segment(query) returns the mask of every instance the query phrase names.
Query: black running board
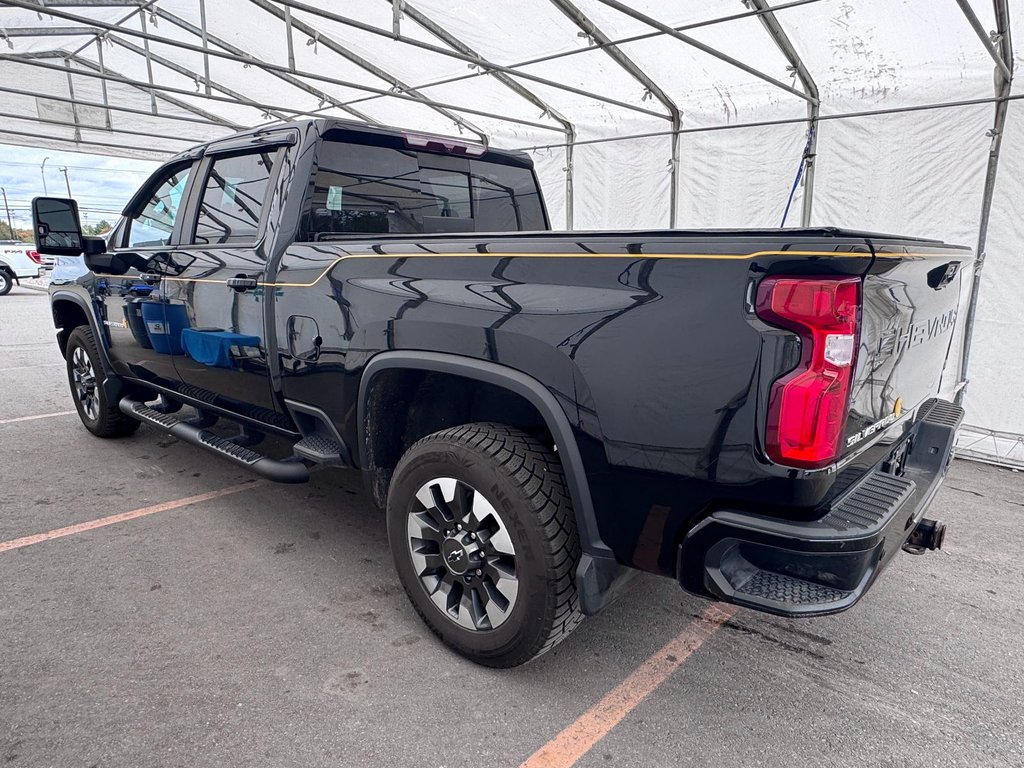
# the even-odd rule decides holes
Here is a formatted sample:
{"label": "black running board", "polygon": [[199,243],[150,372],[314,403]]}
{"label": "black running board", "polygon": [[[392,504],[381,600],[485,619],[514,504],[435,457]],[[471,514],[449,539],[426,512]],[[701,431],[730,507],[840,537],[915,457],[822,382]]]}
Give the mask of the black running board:
{"label": "black running board", "polygon": [[164,431],[180,440],[206,449],[275,482],[288,483],[301,483],[309,481],[309,470],[302,461],[272,459],[250,448],[244,447],[204,429],[193,425],[170,414],[162,413],[143,403],[123,398],[119,404],[120,410],[125,414]]}

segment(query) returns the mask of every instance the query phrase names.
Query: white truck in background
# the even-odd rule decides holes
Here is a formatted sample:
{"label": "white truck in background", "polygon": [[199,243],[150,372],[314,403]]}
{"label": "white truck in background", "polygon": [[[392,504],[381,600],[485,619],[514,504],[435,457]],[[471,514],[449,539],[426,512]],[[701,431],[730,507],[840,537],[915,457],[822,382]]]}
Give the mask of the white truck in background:
{"label": "white truck in background", "polygon": [[0,240],[0,296],[4,296],[12,290],[13,285],[23,279],[41,277],[45,275],[48,268],[52,267],[52,260],[50,265],[45,263],[33,244],[12,240]]}

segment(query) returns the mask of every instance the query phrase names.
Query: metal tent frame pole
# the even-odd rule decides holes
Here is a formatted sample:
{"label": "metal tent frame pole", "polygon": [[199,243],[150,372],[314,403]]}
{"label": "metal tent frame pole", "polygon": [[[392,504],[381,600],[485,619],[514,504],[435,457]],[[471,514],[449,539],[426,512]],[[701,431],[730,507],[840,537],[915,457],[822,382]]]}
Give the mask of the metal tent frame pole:
{"label": "metal tent frame pole", "polygon": [[[212,43],[222,49],[238,56],[250,56],[257,67],[261,68],[265,61],[248,53],[225,40],[202,29],[160,7],[156,7],[154,11],[158,17],[163,19],[194,35],[202,35],[205,45]],[[379,121],[360,111],[346,106],[340,101],[330,96],[320,89],[316,88],[289,74],[275,71],[268,73],[295,87],[319,98],[322,102],[326,102],[369,124],[380,125]],[[206,65],[206,76],[209,77],[208,54],[204,54]],[[294,69],[294,52],[289,54],[290,66]],[[210,93],[208,84],[206,93]]]}
{"label": "metal tent frame pole", "polygon": [[818,126],[818,120],[820,113],[820,101],[818,88],[810,72],[766,0],[749,0],[749,5],[762,12],[759,19],[789,63],[792,70],[800,81],[804,91],[810,98],[807,104],[807,140],[802,160],[804,189],[802,202],[801,223],[803,227],[810,227],[812,213]]}
{"label": "metal tent frame pole", "polygon": [[0,126],[0,140],[5,136],[16,136],[22,138],[29,138],[62,145],[69,145],[69,151],[81,151],[81,146],[92,146],[102,148],[109,151],[120,151],[127,150],[139,152],[139,154],[169,156],[177,154],[170,150],[155,149],[151,146],[125,145],[81,139],[72,139],[56,136],[42,135],[36,132],[17,131]]}
{"label": "metal tent frame pole", "polygon": [[[73,53],[67,54],[57,51],[20,54],[0,54],[0,61],[8,61],[25,66],[34,66],[62,72],[66,72],[66,66],[42,63],[45,59],[60,59],[64,61],[71,61],[86,69],[71,69],[72,75],[101,79],[103,83],[116,82],[135,88],[148,94],[151,86],[143,81],[134,81],[124,77],[116,71]],[[202,122],[221,125],[234,131],[244,127],[219,115],[213,114],[166,94],[162,93],[159,98],[174,106],[203,118]],[[101,108],[154,117],[153,113],[148,111],[108,105],[84,101],[75,97],[72,92],[69,98],[53,95],[42,95],[42,97],[71,104],[73,108],[77,105],[95,106]],[[0,86],[0,92],[18,93],[29,96],[41,96],[37,93]],[[155,117],[181,120],[182,116],[159,113]],[[195,95],[180,89],[169,91],[189,95]],[[156,90],[168,90],[157,85]],[[232,99],[221,99],[233,103]]]}
{"label": "metal tent frame pole", "polygon": [[[205,49],[201,46],[150,34],[62,11],[50,5],[43,7],[26,0],[3,0],[8,6],[27,9],[77,23],[95,26],[120,35],[144,39],[177,48],[257,67],[269,73],[281,72],[321,82],[402,100],[421,103],[429,107],[436,107],[503,120],[547,130],[561,130],[554,126],[511,116],[477,109],[463,105],[443,102],[423,96],[417,97],[398,90],[381,88],[327,76],[319,73],[299,70],[292,71],[288,67],[267,62],[257,62],[252,56],[241,56],[218,50]],[[168,92],[217,101],[228,102],[232,100],[160,86],[152,86],[135,80],[127,83],[147,90],[151,87]],[[296,115],[311,115],[319,112],[274,106],[268,108]],[[0,59],[19,61],[26,58],[27,54],[0,54]]]}
{"label": "metal tent frame pole", "polygon": [[[903,107],[819,115],[819,122],[873,117],[882,115],[901,114],[943,109],[994,104],[1001,100],[1010,102],[1024,99],[1024,94],[1015,94],[1004,98],[996,97],[988,97],[926,104]],[[801,124],[806,123],[806,117],[797,117],[723,124],[681,129],[679,133],[684,134],[723,131],[757,127]],[[578,146],[671,135],[672,131],[666,130],[591,139],[579,139],[574,143]],[[525,151],[562,147],[564,143],[552,143],[516,146],[510,149]]]}
{"label": "metal tent frame pole", "polygon": [[674,228],[676,224],[678,191],[679,151],[681,120],[681,113],[677,106],[661,87],[656,83],[628,56],[617,46],[611,43],[611,39],[580,9],[570,0],[551,0],[552,4],[576,25],[589,38],[602,43],[602,50],[629,75],[639,83],[668,110],[672,128],[671,137],[669,216],[669,227]]}
{"label": "metal tent frame pole", "polygon": [[394,88],[422,102],[456,124],[460,131],[464,129],[477,135],[484,144],[488,144],[488,136],[485,131],[446,107],[440,106],[387,70],[369,61],[342,44],[302,21],[291,16],[268,0],[248,0],[254,5],[284,22],[291,28],[309,36],[318,43],[367,72],[388,83]]}
{"label": "metal tent frame pole", "polygon": [[[23,115],[0,111],[0,118],[11,120],[73,128],[77,130],[92,130],[105,133],[109,131],[103,127],[85,125],[80,122],[71,122],[49,118],[37,117],[27,118]],[[180,142],[185,145],[182,149],[187,149],[195,144],[210,140],[157,134],[152,132],[125,129],[118,129],[117,134],[127,136],[136,136],[161,139],[167,141]],[[49,138],[44,136],[40,138]]]}
{"label": "metal tent frame pole", "polygon": [[[515,67],[500,65],[483,59],[402,35],[395,35],[393,31],[385,30],[363,22],[295,0],[275,0],[275,4],[309,13],[314,16],[358,29],[365,32],[402,43],[443,56],[460,60],[480,68],[481,71],[461,78],[486,75],[492,71],[498,71],[560,90],[589,98],[650,116],[663,117],[660,113],[601,94],[576,87],[526,72],[518,71]],[[420,86],[410,86],[421,90],[445,84],[442,82],[435,82]],[[367,99],[346,102],[350,104]],[[363,90],[373,90],[362,86]]]}
{"label": "metal tent frame pole", "polygon": [[58,8],[65,7],[85,7],[96,8],[109,7],[113,8],[120,7],[126,7],[136,9],[135,12],[152,4],[156,0],[41,0],[40,6],[45,5],[47,8],[52,7]]}
{"label": "metal tent frame pole", "polygon": [[[576,131],[572,122],[535,93],[504,72],[491,70],[488,72],[497,81],[541,110],[562,125],[566,138],[565,195],[566,229],[572,229],[574,216],[573,163],[574,146]],[[400,6],[401,12],[446,44],[463,54],[474,57],[482,61],[487,61],[468,45],[414,7],[407,0],[403,0]]]}
{"label": "metal tent frame pole", "polygon": [[[208,101],[239,105],[238,101],[232,98],[201,93],[171,86],[151,85],[146,81],[133,80],[116,74],[107,67],[107,80],[138,88],[148,93],[151,88],[161,93],[160,98],[183,108],[210,116],[197,108],[170,98],[167,94],[176,94]],[[47,52],[43,54],[0,54],[0,61],[9,61],[24,65],[63,71],[63,67],[42,63],[39,59],[50,58],[63,55],[59,53]],[[297,116],[315,114],[310,111],[249,100],[252,106],[266,112],[273,110]],[[549,130],[559,130],[552,126],[516,118],[485,113],[487,116]],[[75,70],[76,75],[100,78],[105,76],[97,72]],[[238,129],[244,127],[237,124],[228,122],[226,118],[215,117],[219,121]],[[93,62],[75,56],[74,60],[98,68]],[[467,107],[452,105],[455,109],[470,112],[481,112]],[[220,51],[210,51],[211,55],[222,55]],[[239,62],[246,63],[246,58],[236,57]],[[393,94],[398,98],[403,98],[403,94]],[[230,54],[222,54],[231,58]]]}
{"label": "metal tent frame pole", "polygon": [[[984,27],[971,6],[969,0],[956,0],[965,16],[977,35],[983,46],[993,60],[997,68],[1005,80],[1012,81],[1013,75],[1013,65],[1012,56],[1008,61],[1004,59],[1002,53],[995,42],[985,30]],[[997,24],[998,22],[998,9],[997,11]],[[998,6],[999,2],[994,4]]]}
{"label": "metal tent frame pole", "polygon": [[57,37],[79,37],[86,36],[93,37],[103,32],[92,26],[63,26],[61,27],[20,27],[5,29],[3,33],[3,38],[36,37],[52,36]]}
{"label": "metal tent frame pole", "polygon": [[[106,33],[105,38],[127,50],[138,55],[145,55],[150,74],[150,79],[152,83],[152,65],[155,63],[192,80],[206,85],[208,89],[212,89],[222,93],[239,103],[256,109],[260,108],[258,104],[246,96],[214,80],[208,80],[202,75],[192,70],[149,50],[137,46],[120,38],[116,33]],[[273,109],[266,109],[267,114],[287,122],[295,118],[291,115]]]}
{"label": "metal tent frame pole", "polygon": [[[101,78],[103,82],[121,82],[142,91],[148,91],[151,86],[139,81],[132,81],[124,76],[119,72],[108,67],[99,68],[98,64],[78,55],[74,54],[67,58],[87,70],[75,69],[73,73],[78,76],[85,76],[95,78]],[[164,92],[158,97],[167,103],[235,131],[240,130],[245,126],[190,104]],[[181,89],[176,91],[183,95],[193,95]],[[165,88],[156,86],[156,90],[169,91]],[[234,103],[232,99],[225,98],[222,100]],[[157,117],[164,118],[163,113],[159,113]],[[150,117],[154,114],[146,112]]]}
{"label": "metal tent frame pole", "polygon": [[[200,26],[199,35],[204,49],[209,49],[209,38],[207,26],[206,8],[206,4],[205,0],[198,0],[200,13]],[[208,51],[203,53],[203,63],[205,79],[205,87],[207,95],[211,94],[210,75],[210,63]]]}
{"label": "metal tent frame pole", "polygon": [[[295,115],[305,114],[300,110],[252,101],[248,104],[240,105],[238,101],[231,97],[213,95],[209,96],[177,87],[160,85],[150,86],[148,82],[128,78],[107,67],[105,74],[98,71],[98,67],[94,62],[78,57],[70,57],[73,61],[92,69],[77,69],[72,71],[75,76],[106,79],[110,82],[126,85],[148,93],[151,88],[160,94],[159,98],[181,108],[201,115],[235,130],[242,130],[244,126],[176,99],[171,95],[178,95],[216,102],[259,109],[265,113],[275,110]],[[0,61],[9,61],[23,65],[53,70],[65,71],[64,67],[47,63],[40,59],[53,58],[53,53],[49,52],[46,56],[0,54]],[[158,112],[157,117],[163,117]]]}
{"label": "metal tent frame pole", "polygon": [[970,297],[964,324],[964,341],[955,402],[962,404],[969,381],[968,375],[971,345],[976,318],[977,300],[981,285],[981,273],[985,261],[988,228],[998,169],[1002,140],[1011,92],[1014,66],[1008,0],[993,0],[997,28],[993,39],[989,40],[967,0],[958,0],[959,5],[990,53],[997,47],[1001,65],[997,65],[995,71],[995,88],[996,94],[993,126],[987,135],[991,137],[982,202]]}
{"label": "metal tent frame pole", "polygon": [[[115,112],[153,117],[150,111],[69,97],[52,94],[41,95],[33,91],[13,88],[3,85],[0,89],[0,93],[6,93],[20,96],[43,99]],[[160,119],[188,122],[194,124],[220,128],[227,127],[224,123],[187,115],[181,115],[165,112],[158,115]],[[185,137],[194,143],[200,143],[210,140],[209,137]],[[105,130],[117,133],[120,129],[116,131],[109,127]]]}
{"label": "metal tent frame pole", "polygon": [[654,28],[665,34],[754,76],[802,99],[810,101],[810,97],[797,89],[771,76],[687,35],[660,21],[616,0],[597,0],[601,3]]}
{"label": "metal tent frame pole", "polygon": [[[596,42],[592,42],[586,46],[544,55],[500,67],[500,71],[519,76],[525,76],[518,70],[524,67],[557,60],[601,49],[604,45]],[[754,17],[764,12],[751,10],[670,28],[678,32],[682,32],[730,22],[735,20]],[[465,81],[485,76],[489,73],[487,69],[482,68],[477,71],[433,81],[416,86],[421,90]],[[611,40],[609,44],[622,45],[663,36],[667,34],[659,29],[648,32]],[[825,0],[790,0],[790,2],[781,3],[773,7],[773,12],[779,11],[824,1]],[[373,95],[346,102],[348,105],[375,100],[382,97]],[[387,34],[390,39],[401,39],[392,34]],[[383,30],[375,30],[376,34],[381,34]],[[279,3],[287,0],[278,0]]]}

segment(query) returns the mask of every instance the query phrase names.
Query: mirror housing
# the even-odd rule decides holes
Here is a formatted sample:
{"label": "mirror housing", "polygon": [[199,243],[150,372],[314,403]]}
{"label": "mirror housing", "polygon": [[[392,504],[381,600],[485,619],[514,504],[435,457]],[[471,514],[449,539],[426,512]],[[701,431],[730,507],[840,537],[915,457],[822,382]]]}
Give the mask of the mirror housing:
{"label": "mirror housing", "polygon": [[[86,242],[86,248],[84,256],[84,263],[89,270],[97,274],[118,275],[125,275],[134,265],[131,258],[132,254],[107,253],[105,247],[105,243],[102,238],[87,237]],[[98,241],[98,245],[94,243],[89,241]]]}
{"label": "mirror housing", "polygon": [[33,227],[36,250],[41,254],[60,256],[80,256],[85,248],[77,204],[73,199],[42,197],[35,197],[32,202]]}
{"label": "mirror housing", "polygon": [[83,252],[86,256],[103,254],[106,253],[107,242],[103,237],[87,236],[83,236]]}

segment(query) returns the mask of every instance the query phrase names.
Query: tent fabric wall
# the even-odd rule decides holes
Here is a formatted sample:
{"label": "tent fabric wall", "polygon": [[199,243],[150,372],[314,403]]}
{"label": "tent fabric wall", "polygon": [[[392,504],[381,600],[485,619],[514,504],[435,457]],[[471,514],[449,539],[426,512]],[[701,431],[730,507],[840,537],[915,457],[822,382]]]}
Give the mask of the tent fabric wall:
{"label": "tent fabric wall", "polygon": [[1024,468],[1024,330],[1024,240],[1024,155],[1024,103],[1012,102],[1009,108],[1003,142],[1012,148],[1003,159],[1007,161],[1000,170],[994,195],[986,258],[978,300],[977,325],[972,345],[969,374],[971,383],[966,392],[965,406],[968,424],[961,432],[958,447],[961,454]]}
{"label": "tent fabric wall", "polygon": [[[676,227],[778,227],[806,145],[808,103],[786,57],[747,3],[719,0],[683,4],[644,0],[523,0],[407,0],[395,34],[395,7],[390,0],[352,0],[323,9],[295,0],[156,0],[144,9],[128,0],[109,5],[63,2],[53,9],[20,0],[0,0],[0,90],[8,117],[0,122],[0,142],[158,158],[236,129],[309,113],[363,120],[525,149],[533,156],[556,229],[567,224],[566,172],[572,172],[574,229],[669,227],[673,177],[676,184]],[[927,236],[976,245],[993,119],[993,60],[956,3],[924,4],[911,0],[776,0],[775,16],[816,83],[820,101],[812,224]],[[1020,340],[1024,335],[1021,202],[1024,198],[1024,102],[1009,103],[977,312],[961,452],[1024,466],[1024,357]],[[996,29],[995,0],[971,0],[984,29]],[[634,64],[642,78],[593,43],[595,33],[619,42],[616,54]],[[1024,0],[1009,0],[1010,25],[1024,41]],[[672,166],[671,108],[681,114],[677,167]],[[786,226],[799,225],[804,186],[797,187]],[[953,396],[959,363],[953,360],[943,381],[944,395]],[[62,36],[17,34],[42,27],[78,30]],[[984,103],[908,112],[890,112],[965,100]],[[564,147],[570,127],[576,138],[571,167]],[[971,275],[962,273],[964,321]],[[417,16],[435,23],[441,35],[416,22]],[[205,45],[197,31],[204,21],[210,38]],[[99,28],[80,35],[84,18]],[[651,24],[685,29],[669,35]],[[709,45],[732,62],[698,48]],[[104,93],[99,67],[109,75]],[[1012,95],[1024,95],[1019,79]]]}

